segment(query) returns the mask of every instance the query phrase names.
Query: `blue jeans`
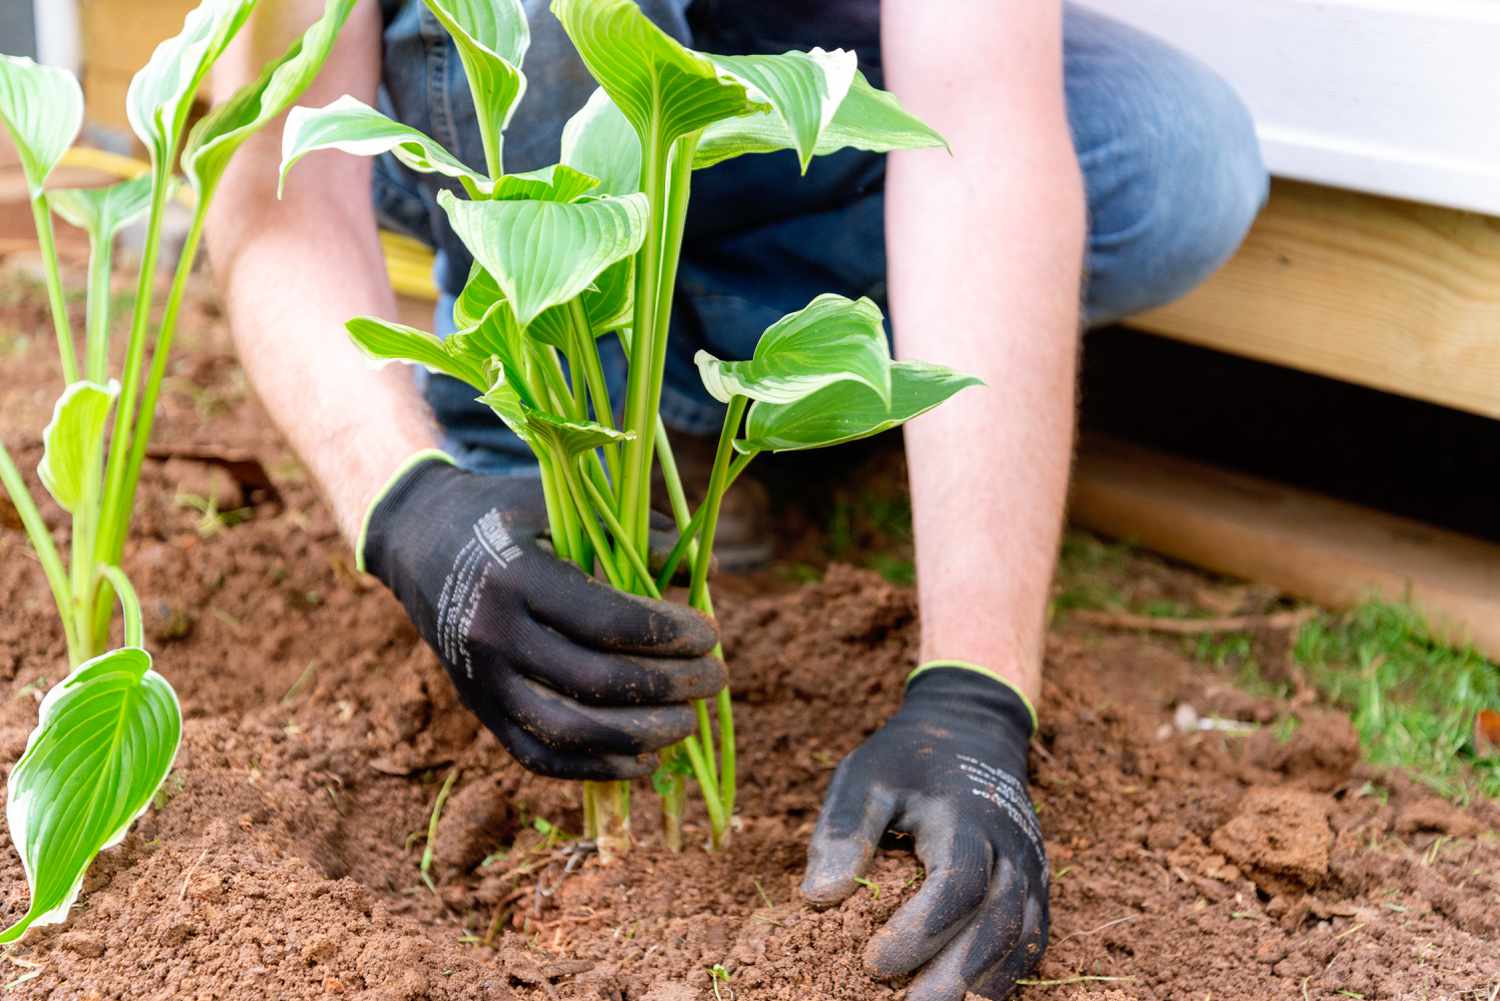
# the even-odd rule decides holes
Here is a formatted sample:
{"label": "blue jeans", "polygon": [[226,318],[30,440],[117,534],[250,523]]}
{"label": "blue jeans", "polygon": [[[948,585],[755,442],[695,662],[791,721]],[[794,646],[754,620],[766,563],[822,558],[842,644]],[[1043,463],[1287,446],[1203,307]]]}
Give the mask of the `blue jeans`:
{"label": "blue jeans", "polygon": [[[1065,5],[1063,58],[1069,123],[1085,183],[1089,222],[1083,311],[1091,327],[1173,300],[1194,287],[1230,258],[1265,199],[1267,180],[1250,116],[1231,88],[1203,64],[1150,36],[1080,7]],[[884,156],[849,151],[816,159],[803,178],[791,153],[742,157],[696,173],[679,274],[661,411],[668,426],[692,434],[717,434],[723,409],[703,391],[691,358],[699,347],[725,358],[748,358],[763,328],[825,291],[868,297],[885,306]],[[482,154],[462,69],[443,32],[420,2],[397,7],[386,31],[386,110],[433,135],[463,159],[482,167]],[[855,48],[873,84],[881,81],[875,0],[857,17],[818,14],[819,26],[791,24],[783,13],[767,31],[766,4],[756,0],[648,0],[642,5],[667,30],[702,50],[724,52],[774,51],[818,45]],[[529,169],[555,160],[561,124],[593,89],[540,0],[525,0],[535,8],[528,94],[506,138],[507,170]],[[438,335],[452,332],[451,301],[466,276],[469,260],[433,204],[438,179],[382,161],[376,171],[376,201],[385,222],[425,239],[438,249]],[[534,468],[529,452],[461,382],[423,372],[425,394],[446,434],[446,446],[461,463],[489,472],[525,472]],[[605,345],[605,366],[615,400],[623,399],[624,363],[617,346]]]}

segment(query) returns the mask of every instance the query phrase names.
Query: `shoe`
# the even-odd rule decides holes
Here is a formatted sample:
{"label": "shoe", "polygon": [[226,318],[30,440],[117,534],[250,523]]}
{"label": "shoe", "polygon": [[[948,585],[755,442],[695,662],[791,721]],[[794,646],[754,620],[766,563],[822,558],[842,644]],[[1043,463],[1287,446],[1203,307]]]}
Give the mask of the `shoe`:
{"label": "shoe", "polygon": [[[762,483],[746,472],[740,476],[726,493],[721,503],[714,541],[714,555],[717,568],[731,573],[744,573],[764,568],[774,555],[771,539],[769,494]],[[670,436],[679,474],[689,503],[695,511],[707,491],[718,438],[675,433]],[[658,470],[653,477],[653,508],[671,514],[664,481]]]}

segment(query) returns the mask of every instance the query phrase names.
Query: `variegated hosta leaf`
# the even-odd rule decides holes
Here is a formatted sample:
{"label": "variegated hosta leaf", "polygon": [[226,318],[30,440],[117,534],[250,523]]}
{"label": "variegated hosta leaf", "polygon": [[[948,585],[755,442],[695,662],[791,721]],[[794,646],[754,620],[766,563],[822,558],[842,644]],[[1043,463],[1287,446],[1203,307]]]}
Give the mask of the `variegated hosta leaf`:
{"label": "variegated hosta leaf", "polygon": [[83,120],[83,96],[78,81],[66,70],[38,64],[29,58],[0,55],[0,116],[15,145],[31,198],[42,193],[45,180],[77,136]]}
{"label": "variegated hosta leaf", "polygon": [[724,119],[766,109],[770,106],[751,95],[741,81],[716,67],[709,59],[686,48],[651,22],[633,0],[553,0],[552,7],[589,71],[634,128],[643,146],[658,142],[663,149],[677,138]]}
{"label": "variegated hosta leaf", "polygon": [[[902,109],[894,96],[869,84],[862,74],[856,72],[848,92],[829,123],[822,130],[813,149],[814,155],[825,155],[847,148],[876,152],[946,146],[946,141],[935,131]],[[784,119],[773,111],[721,121],[708,127],[699,141],[694,163],[695,169],[701,169],[743,154],[772,152],[797,148],[796,138]]]}
{"label": "variegated hosta leaf", "polygon": [[411,327],[373,317],[363,316],[347,321],[346,328],[355,344],[372,360],[378,363],[398,361],[422,365],[432,371],[445,373],[482,391],[489,385],[481,362],[450,352],[447,343],[430,333]]}
{"label": "variegated hosta leaf", "polygon": [[132,129],[146,147],[157,170],[165,170],[175,153],[194,97],[210,69],[251,13],[256,0],[202,0],[198,7],[188,13],[179,34],[159,44],[147,64],[131,79],[126,98],[127,117]]}
{"label": "variegated hosta leaf", "polygon": [[526,404],[535,406],[535,398],[526,381],[528,375],[525,334],[515,320],[509,306],[488,274],[476,264],[471,267],[469,281],[455,303],[454,319],[458,329],[443,342],[450,355],[463,360],[483,373],[484,380],[473,386],[481,391],[487,390],[502,378],[512,385]]}
{"label": "variegated hosta leaf", "polygon": [[584,106],[568,120],[563,129],[561,141],[561,162],[599,179],[599,194],[624,195],[640,191],[641,143],[633,128],[602,87],[596,89]]}
{"label": "variegated hosta leaf", "polygon": [[709,56],[716,65],[748,83],[767,98],[790,135],[804,174],[816,150],[817,144],[849,92],[856,70],[856,56],[852,51],[815,48],[807,52],[791,51],[778,55]]}
{"label": "variegated hosta leaf", "polygon": [[416,129],[394,121],[350,95],[345,95],[321,108],[296,107],[291,110],[284,128],[278,194],[291,168],[304,156],[315,151],[335,149],[354,155],[375,156],[389,152],[410,169],[425,173],[436,173],[459,180],[472,197],[486,197],[490,184],[488,178],[470,169],[437,142]]}
{"label": "variegated hosta leaf", "polygon": [[37,468],[39,478],[61,507],[73,513],[84,498],[85,486],[91,473],[97,476],[102,462],[105,426],[119,389],[119,384],[112,379],[107,385],[81,380],[69,385],[56,402],[52,418],[43,430],[44,454]]}
{"label": "variegated hosta leaf", "polygon": [[966,387],[983,384],[979,379],[937,365],[916,361],[898,361],[891,365],[892,391],[889,408],[863,383],[846,381],[835,383],[790,404],[755,403],[750,409],[744,438],[735,442],[736,449],[743,453],[800,450],[830,446],[868,437],[895,427],[932,409]]}
{"label": "variegated hosta leaf", "polygon": [[41,704],[38,724],[8,779],[7,817],[11,838],[21,858],[32,897],[26,915],[0,934],[0,942],[18,941],[32,926],[62,923],[80,891],[86,871],[99,852],[122,841],[131,823],[145,811],[170,769],[180,742],[182,722],[178,700],[168,681],[151,669],[151,655],[137,647],[123,647],[85,662],[50,691]]}
{"label": "variegated hosta leaf", "polygon": [[234,154],[247,139],[272,119],[280,115],[315,80],[356,0],[327,0],[323,15],[277,59],[266,65],[257,79],[243,86],[226,102],[211,110],[191,130],[181,156],[183,168],[201,203],[210,198]]}
{"label": "variegated hosta leaf", "polygon": [[495,180],[490,197],[495,200],[533,200],[563,202],[571,202],[596,189],[599,183],[595,177],[564,164],[553,164],[538,170],[502,176]]}
{"label": "variegated hosta leaf", "polygon": [[532,447],[552,455],[567,458],[609,444],[632,440],[635,433],[618,431],[592,421],[573,420],[539,410],[523,401],[510,381],[501,378],[478,401],[488,404],[509,428]]}
{"label": "variegated hosta leaf", "polygon": [[830,293],[816,297],[808,306],[777,321],[761,335],[751,360],[724,362],[701,350],[694,357],[705,387],[714,398],[727,404],[736,395],[771,404],[789,404],[836,382],[855,381],[869,388],[884,405],[891,399],[891,359],[880,309],[866,297],[856,301]]}
{"label": "variegated hosta leaf", "polygon": [[425,4],[453,38],[469,84],[490,174],[498,178],[503,172],[502,135],[525,92],[526,79],[520,68],[531,39],[527,17],[520,0],[424,0]]}
{"label": "variegated hosta leaf", "polygon": [[[583,291],[580,298],[592,336],[599,337],[628,323],[631,308],[633,259],[627,257],[607,267],[596,279],[593,285]],[[494,279],[477,263],[472,266],[465,286],[455,301],[454,314],[455,325],[460,328],[475,326],[504,296]],[[571,351],[570,335],[573,326],[565,303],[545,310],[527,326],[527,334],[555,347]]]}
{"label": "variegated hosta leaf", "polygon": [[69,223],[86,231],[95,245],[108,244],[120,229],[140,218],[150,207],[152,188],[152,175],[147,171],[131,179],[100,187],[53,190],[49,195],[48,201],[54,211]]}
{"label": "variegated hosta leaf", "polygon": [[455,231],[477,262],[492,275],[521,326],[526,327],[544,310],[567,302],[585,290],[606,267],[634,253],[642,243],[647,223],[647,199],[639,194],[570,203],[539,201],[463,201],[444,190],[437,197]]}

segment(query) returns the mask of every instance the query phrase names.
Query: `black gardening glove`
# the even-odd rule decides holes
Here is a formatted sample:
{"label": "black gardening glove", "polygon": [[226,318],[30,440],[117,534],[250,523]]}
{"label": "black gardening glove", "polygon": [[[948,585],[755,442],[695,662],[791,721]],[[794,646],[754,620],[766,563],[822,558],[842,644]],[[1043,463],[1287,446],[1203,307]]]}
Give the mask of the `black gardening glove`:
{"label": "black gardening glove", "polygon": [[907,991],[908,1001],[960,1001],[968,990],[992,999],[1003,998],[1039,962],[1048,938],[1048,867],[1037,819],[1026,789],[1027,743],[1035,725],[1032,710],[1017,692],[984,669],[935,663],[913,672],[901,709],[837,767],[812,839],[802,893],[815,905],[835,904],[854,891],[884,833],[910,834],[927,875],[923,886],[868,943],[864,959],[873,972],[885,978],[922,969]]}
{"label": "black gardening glove", "polygon": [[722,663],[708,654],[718,639],[709,619],[685,606],[626,595],[558,559],[537,541],[545,533],[546,517],[540,484],[532,479],[489,477],[460,470],[439,453],[427,453],[398,475],[373,505],[358,549],[364,566],[392,590],[453,681],[463,701],[525,768],[552,777],[599,780],[643,776],[656,766],[649,753],[681,740],[697,727],[691,700],[713,696],[727,681]]}

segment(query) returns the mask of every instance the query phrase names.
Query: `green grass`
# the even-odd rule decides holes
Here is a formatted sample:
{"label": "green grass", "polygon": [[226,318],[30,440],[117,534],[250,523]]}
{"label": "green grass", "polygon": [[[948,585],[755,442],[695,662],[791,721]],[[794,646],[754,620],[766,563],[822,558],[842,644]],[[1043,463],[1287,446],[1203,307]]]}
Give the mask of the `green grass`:
{"label": "green grass", "polygon": [[1304,625],[1295,644],[1294,655],[1307,671],[1309,679],[1331,702],[1349,711],[1371,762],[1400,767],[1444,796],[1464,803],[1480,795],[1500,798],[1500,758],[1475,758],[1472,742],[1475,716],[1480,709],[1500,709],[1500,668],[1469,647],[1448,645],[1436,638],[1421,614],[1407,605],[1372,600],[1341,616],[1320,618]]}

